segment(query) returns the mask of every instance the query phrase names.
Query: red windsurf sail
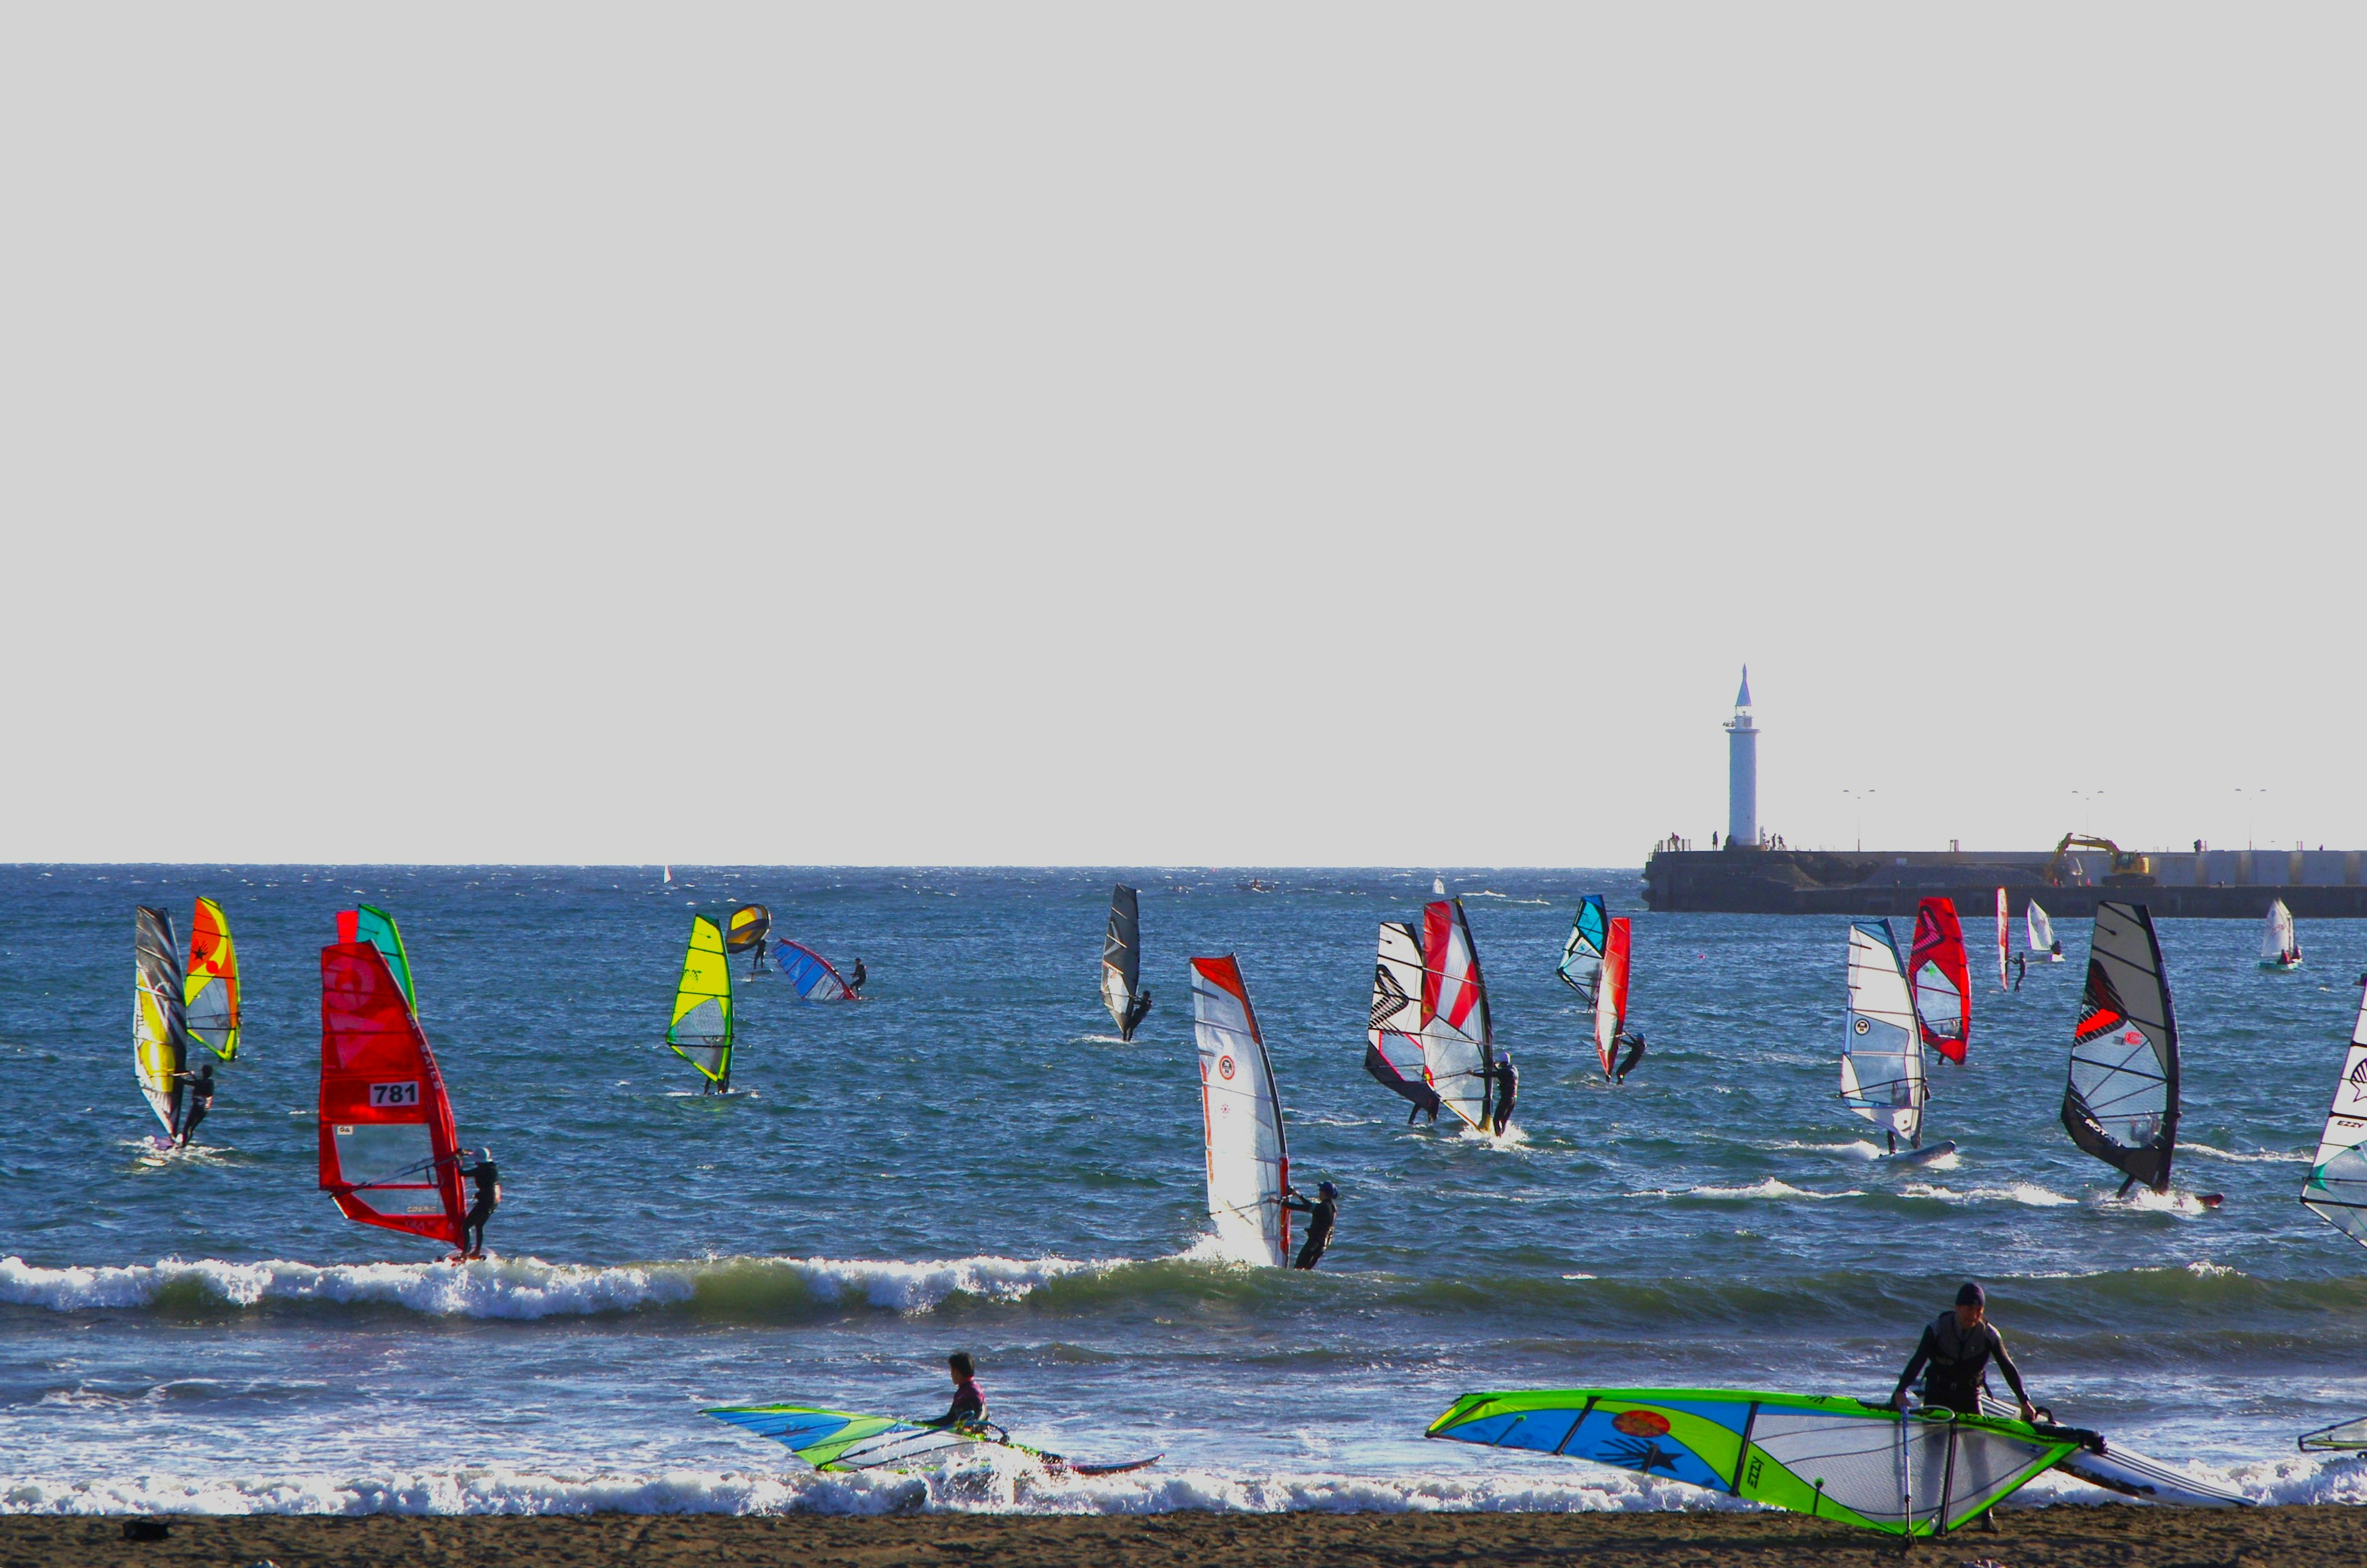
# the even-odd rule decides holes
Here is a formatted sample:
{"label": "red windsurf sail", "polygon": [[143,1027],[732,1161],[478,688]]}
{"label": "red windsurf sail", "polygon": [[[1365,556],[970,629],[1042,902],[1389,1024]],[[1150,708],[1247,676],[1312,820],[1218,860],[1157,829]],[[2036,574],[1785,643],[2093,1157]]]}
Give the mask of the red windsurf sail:
{"label": "red windsurf sail", "polygon": [[319,1183],[351,1221],[399,1230],[460,1249],[465,1208],[454,1118],[436,1059],[402,991],[378,947],[367,941],[345,941],[322,950],[322,1061],[319,1111]]}
{"label": "red windsurf sail", "polygon": [[1597,995],[1595,1032],[1599,1055],[1606,1079],[1613,1077],[1628,1001],[1632,942],[1630,920],[1623,916],[1609,922]]}
{"label": "red windsurf sail", "polygon": [[1965,1060],[1971,1014],[1968,964],[1960,923],[1952,899],[1943,897],[1920,899],[1909,965],[1922,1043],[1959,1065]]}

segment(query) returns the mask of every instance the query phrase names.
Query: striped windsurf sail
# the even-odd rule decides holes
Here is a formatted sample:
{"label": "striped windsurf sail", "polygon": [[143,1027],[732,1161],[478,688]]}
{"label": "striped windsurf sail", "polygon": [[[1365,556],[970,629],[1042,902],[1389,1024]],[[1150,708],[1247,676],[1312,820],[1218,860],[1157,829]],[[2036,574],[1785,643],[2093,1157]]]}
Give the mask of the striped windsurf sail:
{"label": "striped windsurf sail", "polygon": [[1922,1043],[1959,1065],[1965,1060],[1971,1014],[1968,964],[1961,927],[1952,898],[1942,897],[1920,899],[1908,966]]}
{"label": "striped windsurf sail", "polygon": [[348,1219],[410,1234],[459,1249],[465,1213],[456,1127],[444,1080],[409,997],[395,976],[381,947],[370,941],[341,941],[322,950],[322,1054],[318,1126],[319,1182]]}
{"label": "striped windsurf sail", "polygon": [[1001,1441],[999,1428],[938,1427],[916,1422],[806,1407],[776,1405],[707,1409],[705,1414],[786,1445],[792,1452],[821,1472],[843,1472],[898,1468],[950,1450]]}
{"label": "striped windsurf sail", "polygon": [[2000,991],[2009,989],[2009,970],[2010,925],[2008,895],[2005,887],[1996,889],[1995,926],[1998,975]]}
{"label": "striped windsurf sail", "polygon": [[1136,888],[1121,884],[1115,886],[1110,903],[1101,964],[1101,990],[1104,1004],[1122,1036],[1130,1039],[1129,1013],[1139,985],[1139,933],[1138,897]]}
{"label": "striped windsurf sail", "polygon": [[1887,920],[1853,924],[1850,931],[1847,977],[1848,1000],[1840,1067],[1841,1100],[1847,1108],[1911,1145],[1917,1144],[1929,1092],[1922,1051],[1916,1031],[1913,1008],[1894,935]]}
{"label": "striped windsurf sail", "polygon": [[776,969],[788,979],[802,999],[812,1003],[850,1000],[853,995],[843,977],[826,960],[813,951],[793,941],[783,939],[776,943],[775,955]]}
{"label": "striped windsurf sail", "polygon": [[1743,1391],[1607,1389],[1467,1393],[1430,1427],[1427,1437],[1588,1461],[1622,1469],[1639,1479],[1659,1477],[1761,1504],[1901,1537],[1930,1537],[1960,1529],[2078,1449],[2103,1447],[2095,1434],[1949,1412],[1905,1414],[1855,1399]]}
{"label": "striped windsurf sail", "polygon": [[2025,912],[2025,935],[2029,952],[2053,955],[2058,944],[2047,914],[2034,899],[2027,907]]}
{"label": "striped windsurf sail", "polygon": [[1431,1110],[1439,1100],[1427,1085],[1421,1037],[1422,959],[1419,934],[1410,922],[1381,922],[1370,1013],[1365,1068],[1374,1078],[1418,1107]]}
{"label": "striped windsurf sail", "polygon": [[1613,1077],[1619,1047],[1618,1037],[1625,1025],[1630,986],[1632,935],[1629,919],[1623,917],[1609,920],[1595,1006],[1594,1032],[1603,1070],[1607,1079]]}
{"label": "striped windsurf sail", "polygon": [[186,1091],[179,1077],[186,1066],[189,1042],[186,1020],[186,979],[170,915],[142,905],[135,912],[135,989],[133,1021],[134,1067],[139,1087],[169,1138],[178,1137]]}
{"label": "striped windsurf sail", "polygon": [[1490,1132],[1490,1093],[1494,1052],[1489,1007],[1479,963],[1462,905],[1458,898],[1429,903],[1424,907],[1423,941],[1422,1040],[1426,1080],[1444,1106],[1474,1129]]}
{"label": "striped windsurf sail", "polygon": [[1557,972],[1563,982],[1577,992],[1585,1007],[1595,1007],[1605,944],[1608,938],[1609,922],[1603,897],[1590,894],[1581,899],[1573,919]]}
{"label": "striped windsurf sail", "polygon": [[1192,959],[1190,968],[1199,1070],[1204,1100],[1204,1131],[1208,1209],[1221,1248],[1238,1262],[1281,1267],[1289,1261],[1289,1213],[1281,1201],[1289,1183],[1283,1114],[1271,1065],[1236,960],[1229,956]]}
{"label": "striped windsurf sail", "polygon": [[2146,907],[2106,900],[2098,904],[2082,1003],[2076,1025],[2061,1119],[2073,1142],[2084,1151],[2160,1193],[2169,1190],[2180,1101],[2180,1064],[2173,1010],[2155,930]]}
{"label": "striped windsurf sail", "polygon": [[240,1031],[240,981],[235,952],[226,916],[218,902],[200,897],[196,900],[185,977],[185,1010],[188,1034],[227,1063],[236,1058]]}
{"label": "striped windsurf sail", "polygon": [[711,1082],[728,1081],[733,1047],[733,1001],[725,936],[713,919],[695,915],[665,1042]]}
{"label": "striped windsurf sail", "polygon": [[2367,1143],[2367,990],[2362,990],[2361,1008],[2311,1170],[2299,1200],[2321,1219],[2367,1246],[2367,1149],[2361,1149]]}

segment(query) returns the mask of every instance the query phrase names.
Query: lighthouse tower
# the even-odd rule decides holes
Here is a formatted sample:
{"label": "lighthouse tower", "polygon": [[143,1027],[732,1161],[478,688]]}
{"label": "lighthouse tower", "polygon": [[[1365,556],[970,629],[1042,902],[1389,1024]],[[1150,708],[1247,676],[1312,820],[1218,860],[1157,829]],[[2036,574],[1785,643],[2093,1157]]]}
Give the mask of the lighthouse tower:
{"label": "lighthouse tower", "polygon": [[1733,718],[1725,726],[1729,737],[1729,809],[1727,834],[1729,846],[1755,847],[1760,837],[1756,809],[1756,744],[1759,735],[1753,722],[1747,664],[1743,670]]}

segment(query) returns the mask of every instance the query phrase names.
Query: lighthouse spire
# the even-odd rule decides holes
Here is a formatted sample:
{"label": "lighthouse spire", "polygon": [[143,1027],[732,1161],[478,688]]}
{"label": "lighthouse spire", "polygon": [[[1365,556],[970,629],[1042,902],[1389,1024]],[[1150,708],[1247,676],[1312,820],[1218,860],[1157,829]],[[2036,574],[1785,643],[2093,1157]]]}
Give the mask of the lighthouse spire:
{"label": "lighthouse spire", "polygon": [[1756,742],[1759,735],[1753,720],[1747,664],[1743,668],[1733,718],[1725,726],[1729,737],[1729,809],[1727,833],[1728,847],[1752,847],[1758,843],[1759,830],[1756,808]]}

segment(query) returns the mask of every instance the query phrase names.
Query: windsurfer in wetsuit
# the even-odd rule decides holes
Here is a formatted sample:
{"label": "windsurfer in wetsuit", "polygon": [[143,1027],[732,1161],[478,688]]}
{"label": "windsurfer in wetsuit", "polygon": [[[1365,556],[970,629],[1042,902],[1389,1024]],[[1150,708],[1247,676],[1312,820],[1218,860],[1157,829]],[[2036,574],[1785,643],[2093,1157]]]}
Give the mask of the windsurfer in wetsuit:
{"label": "windsurfer in wetsuit", "polygon": [[927,1427],[978,1427],[986,1421],[986,1404],[982,1393],[976,1385],[974,1361],[967,1352],[955,1352],[946,1359],[955,1387],[952,1401],[945,1416],[917,1424]]}
{"label": "windsurfer in wetsuit", "polygon": [[858,956],[854,962],[851,978],[848,984],[849,996],[859,998],[867,977],[867,973],[863,960]]}
{"label": "windsurfer in wetsuit", "polygon": [[1640,1032],[1622,1031],[1614,1037],[1614,1052],[1624,1045],[1627,1054],[1614,1070],[1613,1079],[1614,1084],[1624,1080],[1640,1063],[1646,1054],[1646,1038]]}
{"label": "windsurfer in wetsuit", "polygon": [[464,1256],[470,1258],[482,1258],[483,1252],[483,1235],[486,1223],[501,1201],[498,1171],[488,1146],[476,1150],[476,1163],[463,1168],[461,1173],[474,1182],[472,1201],[464,1221]]}
{"label": "windsurfer in wetsuit", "polygon": [[1304,1243],[1293,1265],[1294,1269],[1313,1270],[1327,1247],[1336,1219],[1339,1192],[1333,1183],[1325,1181],[1319,1184],[1317,1201],[1310,1202],[1294,1188],[1287,1190],[1281,1201],[1285,1209],[1306,1213],[1309,1216]]}
{"label": "windsurfer in wetsuit", "polygon": [[1508,1053],[1488,1069],[1492,1090],[1493,1109],[1490,1120],[1494,1133],[1501,1137],[1510,1123],[1517,1098],[1519,1074],[1510,1056]]}
{"label": "windsurfer in wetsuit", "polygon": [[[1907,1389],[1920,1372],[1924,1373],[1923,1404],[1967,1415],[1979,1414],[1988,1364],[1993,1359],[2014,1393],[2022,1421],[2035,1423],[2040,1416],[1996,1327],[1985,1320],[1985,1292],[1978,1283],[1967,1282],[1959,1290],[1954,1306],[1925,1327],[1914,1356],[1899,1378],[1889,1404],[1904,1411]],[[1994,1531],[1994,1519],[1985,1510],[1980,1528]]]}
{"label": "windsurfer in wetsuit", "polygon": [[2017,953],[2015,957],[2015,972],[2013,985],[2013,989],[2018,992],[2022,987],[2026,972],[2027,963],[2027,953]]}
{"label": "windsurfer in wetsuit", "polygon": [[213,1062],[207,1061],[194,1073],[184,1071],[175,1075],[176,1079],[186,1081],[190,1085],[190,1097],[177,1141],[179,1146],[186,1148],[196,1129],[210,1110],[215,1088]]}
{"label": "windsurfer in wetsuit", "polygon": [[1122,1025],[1121,1038],[1130,1041],[1135,1032],[1151,1010],[1151,990],[1146,987],[1129,1001]]}

